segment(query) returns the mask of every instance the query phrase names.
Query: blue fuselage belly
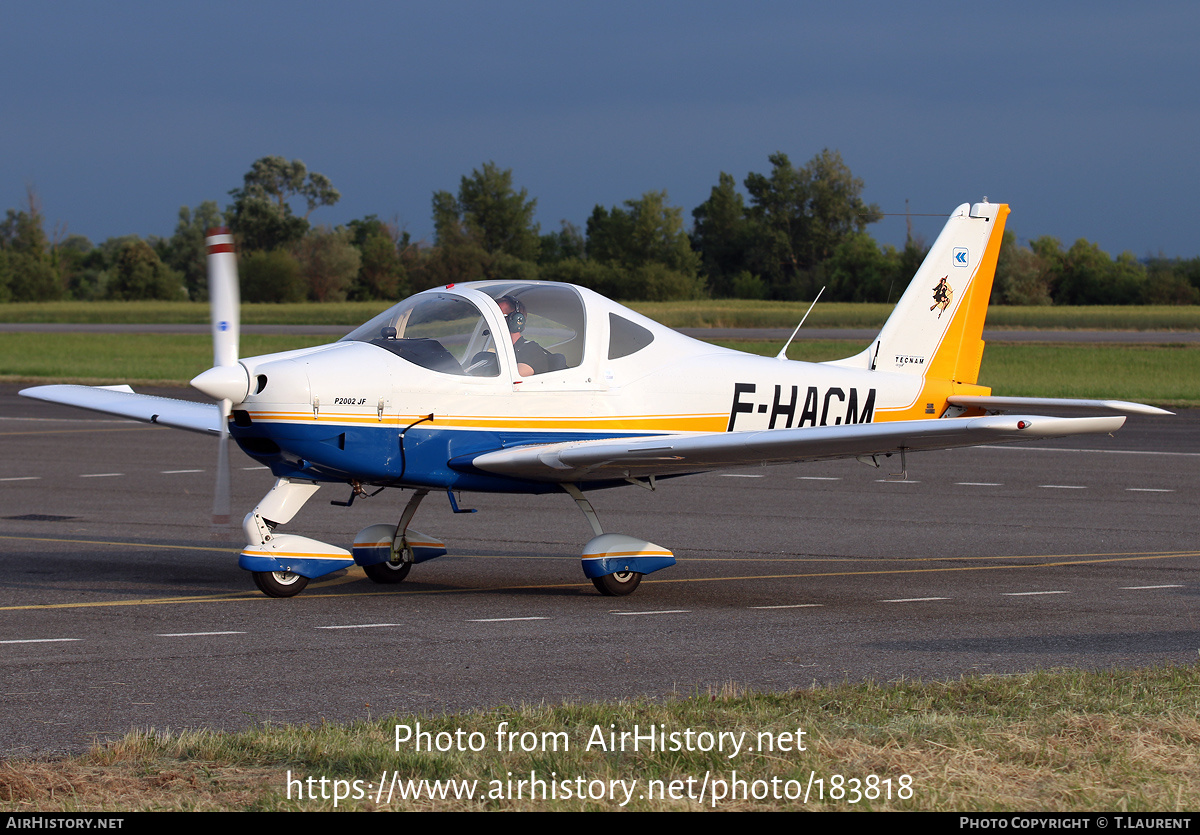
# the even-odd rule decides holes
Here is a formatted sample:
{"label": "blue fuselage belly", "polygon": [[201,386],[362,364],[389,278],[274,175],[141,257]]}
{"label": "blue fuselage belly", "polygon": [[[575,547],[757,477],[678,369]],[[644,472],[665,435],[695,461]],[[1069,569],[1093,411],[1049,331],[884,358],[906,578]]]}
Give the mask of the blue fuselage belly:
{"label": "blue fuselage belly", "polygon": [[554,483],[523,480],[486,473],[465,463],[481,453],[519,446],[614,437],[610,434],[521,431],[497,431],[414,427],[405,432],[402,442],[396,426],[374,426],[256,422],[249,426],[230,425],[230,433],[245,453],[269,468],[275,476],[341,483],[356,481],[369,484],[450,489],[457,491],[547,493],[561,489]]}

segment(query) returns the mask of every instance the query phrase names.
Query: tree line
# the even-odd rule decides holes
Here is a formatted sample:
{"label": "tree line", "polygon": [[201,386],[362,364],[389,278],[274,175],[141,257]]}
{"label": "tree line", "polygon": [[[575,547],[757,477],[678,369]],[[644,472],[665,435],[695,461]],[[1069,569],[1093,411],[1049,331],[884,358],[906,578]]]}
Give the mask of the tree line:
{"label": "tree line", "polygon": [[[838,152],[826,149],[798,167],[782,152],[770,156],[768,173],[748,173],[740,189],[734,177],[722,171],[707,200],[692,210],[690,227],[664,191],[650,191],[619,206],[596,205],[583,228],[564,220],[556,231],[544,233],[535,218],[537,200],[513,185],[512,171],[488,162],[461,179],[457,192],[436,191],[432,198],[434,241],[413,241],[408,233],[372,214],[337,227],[312,224],[312,213],[341,199],[329,178],[276,155],[255,161],[223,212],[213,200],[180,209],[175,233],[170,238],[122,236],[95,245],[83,236],[46,232],[37,195],[30,189],[23,209],[9,209],[0,227],[0,301],[131,299],[206,300],[205,233],[212,226],[229,225],[238,243],[243,300],[260,302],[391,300],[431,287],[480,279],[547,280],[573,282],[625,302],[705,298],[810,299],[823,286],[830,300],[887,302],[896,300],[929,250],[923,240],[910,235],[903,247],[879,246],[865,230],[883,216],[877,206],[862,201],[863,181],[853,176]],[[1200,304],[1200,259],[1138,258],[1127,252],[1113,258],[1083,238],[1066,250],[1056,238],[1040,237],[1024,245],[1006,231],[993,290],[993,302],[1011,304]]]}

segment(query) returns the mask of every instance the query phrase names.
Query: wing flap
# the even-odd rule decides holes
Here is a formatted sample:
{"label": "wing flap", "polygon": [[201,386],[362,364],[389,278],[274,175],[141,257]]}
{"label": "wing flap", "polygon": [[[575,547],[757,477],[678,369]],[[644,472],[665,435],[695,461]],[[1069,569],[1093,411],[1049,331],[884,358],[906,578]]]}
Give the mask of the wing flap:
{"label": "wing flap", "polygon": [[968,407],[976,407],[991,411],[998,411],[1014,409],[1057,409],[1093,412],[1099,411],[1130,415],[1171,415],[1175,413],[1153,406],[1121,400],[1102,400],[964,395],[951,395],[946,399],[950,404]]}
{"label": "wing flap", "polygon": [[220,435],[221,414],[219,406],[211,403],[202,403],[135,393],[129,386],[97,387],[77,385],[47,385],[20,390],[19,395],[48,402],[62,404],[160,425],[208,434]]}
{"label": "wing flap", "polygon": [[469,460],[472,467],[488,472],[539,481],[570,482],[684,474],[719,469],[886,454],[902,450],[929,450],[1024,441],[1078,434],[1114,432],[1123,425],[1125,417],[1062,418],[1039,416],[987,416],[975,418],[939,419],[760,431],[658,436],[534,445],[484,453]]}

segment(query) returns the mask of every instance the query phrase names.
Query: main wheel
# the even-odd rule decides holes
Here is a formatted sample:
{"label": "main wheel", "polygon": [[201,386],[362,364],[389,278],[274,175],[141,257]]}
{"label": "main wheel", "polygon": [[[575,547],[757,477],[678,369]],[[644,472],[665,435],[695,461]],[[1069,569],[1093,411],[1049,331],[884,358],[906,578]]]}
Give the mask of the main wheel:
{"label": "main wheel", "polygon": [[625,596],[631,594],[639,585],[643,575],[642,573],[630,571],[624,571],[593,578],[592,581],[596,589],[605,596]]}
{"label": "main wheel", "polygon": [[304,589],[308,582],[308,578],[291,572],[283,571],[275,572],[253,572],[253,577],[256,585],[265,595],[275,598],[288,598],[296,595]]}
{"label": "main wheel", "polygon": [[389,561],[363,566],[363,570],[370,579],[377,583],[386,584],[393,584],[402,582],[407,576],[411,567],[412,563],[393,563]]}

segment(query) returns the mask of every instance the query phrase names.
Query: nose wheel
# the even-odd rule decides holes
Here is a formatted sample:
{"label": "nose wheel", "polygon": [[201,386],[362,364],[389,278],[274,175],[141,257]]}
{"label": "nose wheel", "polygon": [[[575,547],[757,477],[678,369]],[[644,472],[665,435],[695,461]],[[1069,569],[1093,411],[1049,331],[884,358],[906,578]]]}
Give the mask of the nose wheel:
{"label": "nose wheel", "polygon": [[643,574],[635,571],[624,571],[591,578],[595,588],[602,594],[606,596],[625,596],[631,594],[640,584]]}
{"label": "nose wheel", "polygon": [[308,578],[288,571],[278,571],[274,572],[253,572],[253,579],[258,588],[267,596],[277,598],[286,598],[294,596],[301,592],[308,584]]}

